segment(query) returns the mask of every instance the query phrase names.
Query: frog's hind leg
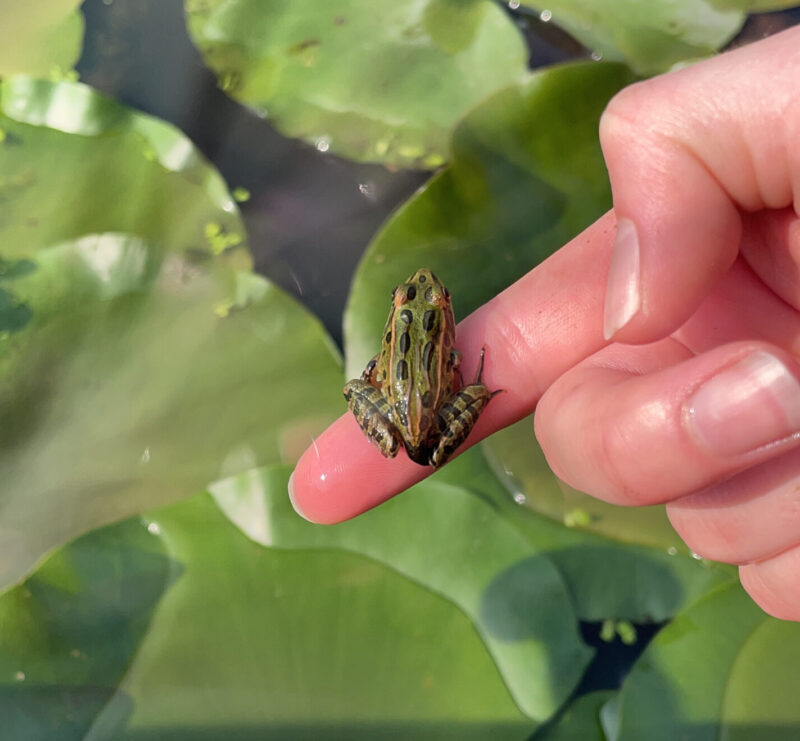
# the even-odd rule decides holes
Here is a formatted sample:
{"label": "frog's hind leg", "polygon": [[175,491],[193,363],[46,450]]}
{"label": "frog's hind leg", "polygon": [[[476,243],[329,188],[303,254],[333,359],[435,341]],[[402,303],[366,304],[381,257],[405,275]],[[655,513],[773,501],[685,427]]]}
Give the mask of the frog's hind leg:
{"label": "frog's hind leg", "polygon": [[401,442],[400,436],[394,426],[391,407],[379,390],[363,379],[355,379],[346,384],[343,391],[348,406],[362,430],[378,449],[384,457],[393,458],[397,455]]}
{"label": "frog's hind leg", "polygon": [[482,382],[485,348],[481,350],[480,360],[475,382],[460,389],[439,409],[437,417],[440,440],[431,453],[430,462],[433,467],[437,468],[444,464],[467,438],[484,408],[494,396],[502,390],[490,391]]}

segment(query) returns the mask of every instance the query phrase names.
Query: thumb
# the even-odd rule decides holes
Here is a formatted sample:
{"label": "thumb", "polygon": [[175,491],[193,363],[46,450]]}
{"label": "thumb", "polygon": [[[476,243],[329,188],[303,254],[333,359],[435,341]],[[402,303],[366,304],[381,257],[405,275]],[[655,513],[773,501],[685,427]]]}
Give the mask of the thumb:
{"label": "thumb", "polygon": [[731,266],[738,252],[741,229],[740,212],[800,206],[800,195],[792,190],[800,185],[800,28],[793,28],[775,36],[684,69],[631,86],[615,96],[601,119],[600,138],[610,177],[618,223],[606,291],[604,336],[628,343],[646,343],[668,335],[689,318],[719,278]]}

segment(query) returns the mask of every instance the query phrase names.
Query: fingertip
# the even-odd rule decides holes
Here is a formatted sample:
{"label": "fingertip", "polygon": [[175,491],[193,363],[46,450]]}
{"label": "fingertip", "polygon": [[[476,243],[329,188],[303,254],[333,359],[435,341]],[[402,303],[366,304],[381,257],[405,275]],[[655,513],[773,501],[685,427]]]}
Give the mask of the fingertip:
{"label": "fingertip", "polygon": [[800,584],[798,584],[797,574],[800,567],[800,548],[796,547],[773,558],[757,563],[744,565],[739,567],[740,580],[743,587],[760,608],[773,617],[783,620],[800,621]]}
{"label": "fingertip", "polygon": [[299,516],[308,521],[313,523],[314,521],[309,518],[303,511],[299,504],[294,494],[294,484],[293,484],[296,468],[289,477],[287,488],[290,502],[295,511]]}
{"label": "fingertip", "polygon": [[383,458],[374,446],[367,441],[350,414],[344,415],[323,432],[302,455],[289,480],[289,497],[293,507],[300,516],[314,524],[335,524],[352,518],[376,506],[407,488],[425,475],[427,471],[408,460],[403,453],[391,460]]}

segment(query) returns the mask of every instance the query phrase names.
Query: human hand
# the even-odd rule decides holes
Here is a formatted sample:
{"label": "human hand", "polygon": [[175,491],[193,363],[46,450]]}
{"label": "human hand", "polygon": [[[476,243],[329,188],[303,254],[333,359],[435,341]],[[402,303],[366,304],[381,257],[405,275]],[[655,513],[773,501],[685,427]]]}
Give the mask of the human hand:
{"label": "human hand", "polygon": [[[537,409],[536,431],[552,469],[570,485],[606,500],[627,505],[666,503],[670,519],[682,538],[700,555],[740,565],[741,583],[769,614],[800,621],[800,367],[795,359],[800,344],[800,27],[677,72],[629,87],[612,100],[601,122],[601,139],[614,194],[614,210],[458,326],[458,341],[469,378],[481,346],[487,346],[485,384],[506,390],[488,406],[469,439],[468,445]],[[398,493],[431,472],[401,456],[391,461],[381,458],[349,414],[336,421],[300,459],[292,481],[292,499],[298,511],[313,521],[331,523],[352,517]]]}

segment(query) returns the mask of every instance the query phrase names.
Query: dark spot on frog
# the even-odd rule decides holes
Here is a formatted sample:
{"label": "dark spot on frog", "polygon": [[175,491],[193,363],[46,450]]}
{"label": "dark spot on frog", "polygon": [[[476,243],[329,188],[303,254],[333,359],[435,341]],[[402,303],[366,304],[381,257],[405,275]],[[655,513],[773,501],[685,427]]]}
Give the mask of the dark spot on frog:
{"label": "dark spot on frog", "polygon": [[407,290],[406,297],[408,301],[413,301],[416,297],[416,289],[414,286],[410,286]]}
{"label": "dark spot on frog", "polygon": [[423,319],[423,329],[427,332],[431,331],[435,323],[435,318],[436,314],[434,310],[429,310],[424,313]]}
{"label": "dark spot on frog", "polygon": [[419,428],[420,432],[425,432],[429,428],[430,424],[430,418],[427,416],[422,416],[419,420]]}
{"label": "dark spot on frog", "polygon": [[386,334],[385,341],[387,344],[391,342],[392,333],[390,332]]}
{"label": "dark spot on frog", "polygon": [[425,283],[426,281],[426,277],[425,275],[421,275],[419,278],[419,282],[421,283]]}
{"label": "dark spot on frog", "polygon": [[403,381],[407,380],[408,376],[408,365],[406,359],[402,359],[397,362],[396,374],[398,379]]}
{"label": "dark spot on frog", "polygon": [[423,406],[427,409],[431,409],[433,404],[433,396],[430,390],[427,390],[421,397],[421,402]]}
{"label": "dark spot on frog", "polygon": [[426,371],[430,371],[432,360],[433,347],[433,343],[429,340],[424,347],[422,357],[423,365]]}
{"label": "dark spot on frog", "polygon": [[408,351],[410,347],[411,342],[409,333],[410,332],[406,331],[401,335],[399,343],[399,347],[401,354],[405,355]]}
{"label": "dark spot on frog", "polygon": [[400,313],[400,317],[403,322],[407,324],[411,323],[413,319],[413,315],[410,310],[406,309]]}

